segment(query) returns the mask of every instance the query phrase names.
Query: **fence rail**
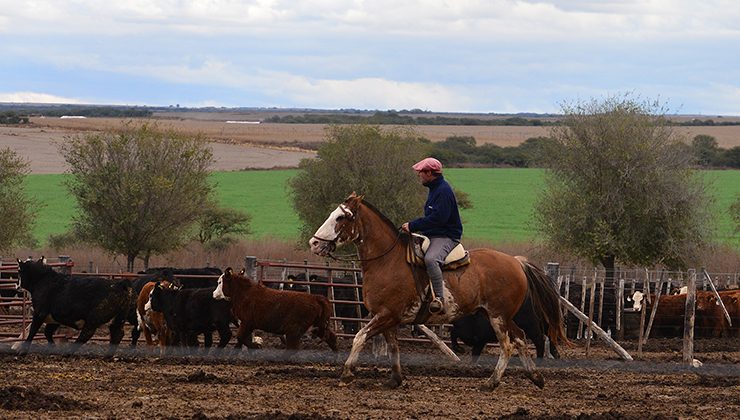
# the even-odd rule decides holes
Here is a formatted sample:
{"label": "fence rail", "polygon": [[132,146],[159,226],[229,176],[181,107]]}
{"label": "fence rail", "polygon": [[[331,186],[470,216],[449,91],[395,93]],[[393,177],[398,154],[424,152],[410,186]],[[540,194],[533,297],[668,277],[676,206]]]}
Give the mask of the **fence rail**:
{"label": "fence rail", "polygon": [[[664,296],[691,283],[691,272],[639,269],[618,269],[613,273],[613,282],[608,282],[604,269],[594,268],[590,269],[564,268],[552,263],[548,265],[548,272],[556,283],[556,287],[561,296],[588,318],[578,318],[566,312],[566,332],[571,339],[585,339],[589,348],[593,332],[590,321],[618,340],[638,339],[644,331],[649,335],[655,313],[639,321],[640,313],[631,309],[631,298],[637,290],[649,296],[660,288],[660,296]],[[354,265],[336,265],[267,260],[259,260],[255,257],[245,257],[244,264],[247,274],[268,286],[279,289],[292,289],[300,285],[316,293],[318,289],[325,290],[333,309],[331,320],[338,337],[352,338],[357,329],[370,320],[362,316],[365,309],[361,299],[362,285],[362,270]],[[30,297],[24,293],[19,296],[1,296],[0,301],[0,325],[18,327],[10,331],[0,332],[0,341],[19,341],[30,320]],[[696,278],[696,290],[709,291],[713,289],[737,289],[739,284],[738,273],[708,273],[703,267],[699,273],[707,273]],[[14,291],[17,281],[17,264],[3,264],[0,268],[0,292]],[[112,280],[125,278],[134,279],[141,275],[130,273],[75,273],[75,275],[87,275],[108,278]],[[49,264],[60,270],[72,272],[74,264],[69,257],[61,256],[58,262]],[[444,338],[448,338],[449,325],[435,326],[436,333]],[[185,283],[188,279],[209,276],[177,275]],[[695,326],[699,337],[706,335],[701,326]],[[638,342],[641,346],[647,336]],[[94,339],[107,339],[97,335]],[[410,338],[415,341],[427,340]]]}

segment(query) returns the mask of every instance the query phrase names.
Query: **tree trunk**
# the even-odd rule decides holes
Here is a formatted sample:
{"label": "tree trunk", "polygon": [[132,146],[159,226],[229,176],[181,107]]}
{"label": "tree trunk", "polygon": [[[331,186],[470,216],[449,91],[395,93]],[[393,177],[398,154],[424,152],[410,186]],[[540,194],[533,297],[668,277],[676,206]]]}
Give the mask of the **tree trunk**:
{"label": "tree trunk", "polygon": [[616,312],[618,303],[616,301],[616,290],[617,286],[614,279],[615,269],[615,255],[607,255],[601,258],[601,262],[605,270],[604,295],[603,321],[601,326],[604,331],[611,331],[612,334],[616,333]]}
{"label": "tree trunk", "polygon": [[127,271],[132,273],[134,269],[134,264],[136,256],[136,254],[128,254],[127,257]]}

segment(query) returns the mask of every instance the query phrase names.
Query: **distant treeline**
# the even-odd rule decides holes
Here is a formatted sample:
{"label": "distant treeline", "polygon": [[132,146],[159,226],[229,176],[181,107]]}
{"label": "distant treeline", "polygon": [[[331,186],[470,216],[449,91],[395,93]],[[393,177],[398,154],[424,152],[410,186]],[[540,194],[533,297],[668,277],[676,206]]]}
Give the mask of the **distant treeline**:
{"label": "distant treeline", "polygon": [[[300,115],[276,115],[266,118],[264,122],[272,123],[299,124],[359,124],[382,125],[447,125],[470,126],[551,126],[560,124],[558,120],[544,120],[536,118],[527,118],[516,116],[501,118],[484,119],[467,117],[443,116],[416,116],[406,115],[393,111],[376,112],[369,116],[343,113],[337,114],[320,114],[308,113]],[[671,124],[678,126],[729,126],[740,125],[740,122],[693,119],[689,121],[676,121]]]}
{"label": "distant treeline", "polygon": [[22,117],[39,116],[53,117],[70,116],[99,117],[125,118],[130,117],[150,117],[153,113],[153,108],[144,107],[104,106],[74,105],[31,105],[27,106],[14,104],[15,105],[6,105],[0,104],[0,111],[4,111],[3,114],[13,113]]}
{"label": "distant treeline", "polygon": [[[549,149],[556,146],[553,140],[547,137],[541,137],[529,138],[518,146],[508,147],[502,147],[492,144],[485,144],[478,146],[474,137],[466,136],[452,136],[441,142],[433,143],[427,140],[430,155],[436,157],[447,167],[470,167],[474,166],[489,167],[543,167],[546,161]],[[691,144],[678,146],[687,148],[686,152],[692,155],[697,166],[703,168],[725,168],[740,169],[740,146],[727,149],[718,147],[716,140],[711,136],[699,135],[694,138]]]}
{"label": "distant treeline", "polygon": [[393,111],[376,112],[370,116],[339,114],[313,114],[274,116],[265,119],[264,122],[275,123],[328,124],[359,124],[382,125],[451,125],[474,126],[544,126],[553,125],[553,122],[519,117],[514,117],[490,119],[482,119],[466,117],[438,116],[417,116],[403,115]]}

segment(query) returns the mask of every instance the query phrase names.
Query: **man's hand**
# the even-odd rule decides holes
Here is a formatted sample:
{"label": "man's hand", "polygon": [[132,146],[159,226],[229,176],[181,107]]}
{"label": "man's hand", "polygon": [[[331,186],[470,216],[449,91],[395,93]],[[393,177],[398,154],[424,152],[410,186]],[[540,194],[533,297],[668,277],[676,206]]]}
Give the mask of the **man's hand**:
{"label": "man's hand", "polygon": [[409,226],[409,222],[405,222],[401,227],[402,230],[408,233],[410,233]]}

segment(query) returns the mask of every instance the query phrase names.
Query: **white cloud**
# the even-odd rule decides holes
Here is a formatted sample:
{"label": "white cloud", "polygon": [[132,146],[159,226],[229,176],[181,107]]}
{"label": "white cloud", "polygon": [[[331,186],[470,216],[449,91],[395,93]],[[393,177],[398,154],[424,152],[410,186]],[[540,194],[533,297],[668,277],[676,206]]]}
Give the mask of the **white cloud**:
{"label": "white cloud", "polygon": [[68,104],[89,103],[87,102],[83,102],[76,98],[63,97],[50,94],[34,92],[0,92],[0,102],[21,103],[55,103]]}
{"label": "white cloud", "polygon": [[636,36],[650,35],[658,38],[692,34],[738,34],[737,22],[740,18],[740,4],[734,0],[709,0],[697,3],[686,0],[576,1],[556,0],[466,0],[444,1],[406,0],[361,1],[197,0],[141,0],[102,2],[97,0],[37,0],[16,8],[14,0],[0,0],[0,6],[4,19],[0,20],[0,32],[20,34],[92,34],[190,33],[201,34],[306,34],[310,35],[340,33],[357,35],[451,37],[466,39],[515,35],[532,39],[546,35],[560,38],[578,33],[589,38]]}

